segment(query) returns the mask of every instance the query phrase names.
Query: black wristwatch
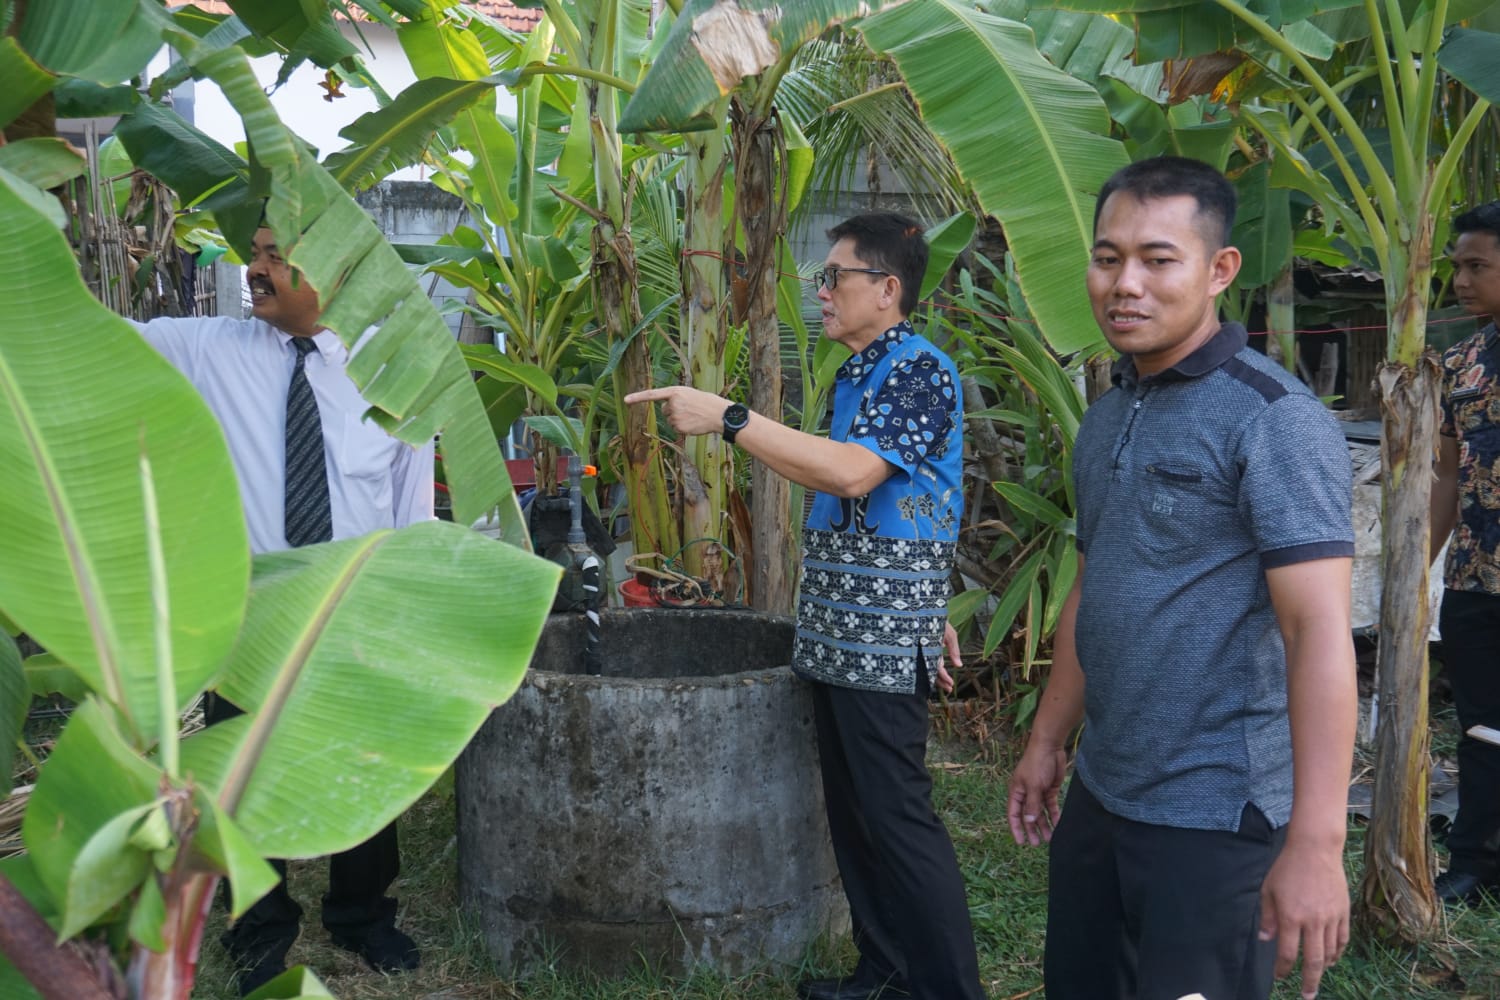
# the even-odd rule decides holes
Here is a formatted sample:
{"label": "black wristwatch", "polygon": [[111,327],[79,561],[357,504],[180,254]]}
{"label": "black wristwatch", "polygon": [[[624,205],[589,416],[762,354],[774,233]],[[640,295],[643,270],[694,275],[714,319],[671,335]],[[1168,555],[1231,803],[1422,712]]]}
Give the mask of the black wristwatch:
{"label": "black wristwatch", "polygon": [[725,442],[733,444],[737,433],[745,428],[749,424],[750,412],[746,406],[738,403],[731,403],[724,412],[722,420],[722,437]]}

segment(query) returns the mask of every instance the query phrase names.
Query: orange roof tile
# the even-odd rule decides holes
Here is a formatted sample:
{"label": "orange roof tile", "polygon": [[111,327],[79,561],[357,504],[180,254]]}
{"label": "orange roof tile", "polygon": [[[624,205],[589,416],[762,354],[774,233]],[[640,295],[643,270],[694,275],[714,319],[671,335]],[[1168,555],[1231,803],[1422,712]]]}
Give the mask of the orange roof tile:
{"label": "orange roof tile", "polygon": [[[517,7],[511,0],[460,0],[465,4],[474,8],[512,30],[521,33],[526,33],[541,19],[542,13],[541,9]],[[193,6],[214,14],[232,14],[229,4],[223,0],[187,0],[181,3],[169,3],[169,7]],[[364,14],[356,8],[355,13]]]}

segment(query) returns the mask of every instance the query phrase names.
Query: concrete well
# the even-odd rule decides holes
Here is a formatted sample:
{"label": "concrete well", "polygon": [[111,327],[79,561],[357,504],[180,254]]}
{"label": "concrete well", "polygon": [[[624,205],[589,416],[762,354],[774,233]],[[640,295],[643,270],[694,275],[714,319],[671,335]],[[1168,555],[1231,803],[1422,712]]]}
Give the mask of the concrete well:
{"label": "concrete well", "polygon": [[744,612],[640,609],[604,612],[602,677],[582,675],[584,632],[581,616],[555,615],[545,629],[526,680],[514,698],[493,713],[457,763],[459,880],[462,902],[477,918],[494,959],[523,973],[547,961],[611,976],[646,963],[676,973],[700,964],[733,975],[762,962],[797,962],[820,934],[845,931],[848,921],[825,826],[809,689],[788,668],[794,627],[789,619]]}

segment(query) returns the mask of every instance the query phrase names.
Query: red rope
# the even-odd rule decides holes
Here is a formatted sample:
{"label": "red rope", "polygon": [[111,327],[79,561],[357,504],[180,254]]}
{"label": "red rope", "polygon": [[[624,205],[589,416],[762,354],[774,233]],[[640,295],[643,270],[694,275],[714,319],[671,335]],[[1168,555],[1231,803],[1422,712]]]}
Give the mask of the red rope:
{"label": "red rope", "polygon": [[[1035,325],[1035,321],[1014,316],[984,312],[949,303],[930,302],[931,307],[988,320]],[[1295,335],[1330,335],[1359,332],[1388,331],[1388,324],[1377,325],[1338,327],[1330,329],[1295,329],[1289,332]],[[727,259],[723,254],[715,251],[683,249],[682,257],[700,256],[722,261]],[[1443,325],[1464,322],[1476,322],[1475,317],[1469,316],[1454,317],[1428,320],[1428,325]],[[813,280],[793,272],[784,272],[777,270],[778,277],[791,277],[812,286]],[[1250,331],[1252,335],[1266,335],[1268,331]]]}

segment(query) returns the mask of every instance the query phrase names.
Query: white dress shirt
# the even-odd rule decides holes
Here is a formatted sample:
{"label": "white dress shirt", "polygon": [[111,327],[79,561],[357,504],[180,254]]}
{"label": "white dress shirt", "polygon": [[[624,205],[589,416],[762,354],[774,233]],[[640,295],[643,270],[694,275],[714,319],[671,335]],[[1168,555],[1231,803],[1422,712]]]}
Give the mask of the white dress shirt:
{"label": "white dress shirt", "polygon": [[[193,383],[223,428],[238,479],[252,550],[259,553],[289,549],[284,530],[285,414],[287,392],[296,353],[287,334],[258,319],[238,320],[225,317],[159,318],[136,326],[147,340]],[[361,418],[369,406],[345,371],[349,353],[334,333],[323,330],[313,338],[317,350],[308,354],[304,370],[319,407],[329,482],[333,540],[355,537],[381,528],[398,528],[433,517],[433,442],[416,449],[392,437],[377,425]]]}

